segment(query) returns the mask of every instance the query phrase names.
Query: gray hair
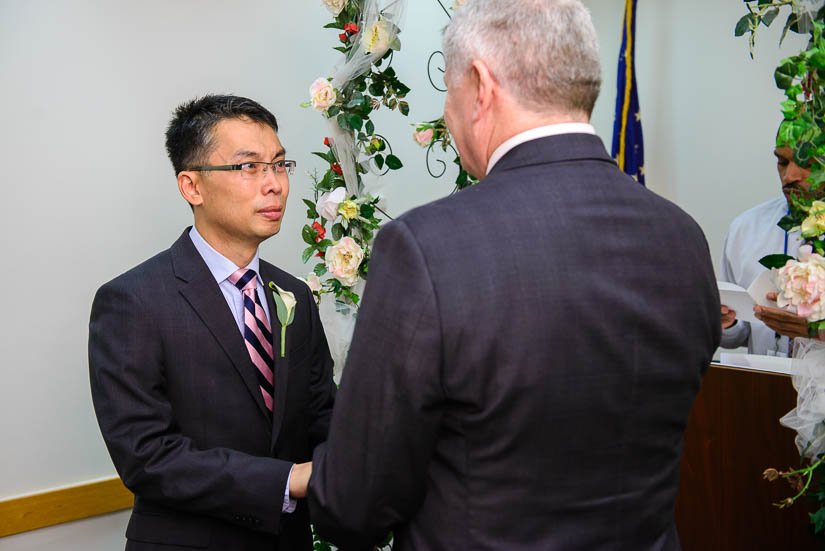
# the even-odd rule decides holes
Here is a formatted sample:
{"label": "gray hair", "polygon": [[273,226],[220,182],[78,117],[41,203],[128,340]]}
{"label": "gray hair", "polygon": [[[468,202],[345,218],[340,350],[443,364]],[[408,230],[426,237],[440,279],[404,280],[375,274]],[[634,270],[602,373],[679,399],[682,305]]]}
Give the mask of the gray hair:
{"label": "gray hair", "polygon": [[458,8],[443,34],[443,48],[450,81],[464,75],[474,60],[483,60],[501,86],[515,97],[524,107],[538,112],[555,111],[591,114],[601,86],[601,68],[598,42],[589,12],[578,0],[467,0],[466,4]]}

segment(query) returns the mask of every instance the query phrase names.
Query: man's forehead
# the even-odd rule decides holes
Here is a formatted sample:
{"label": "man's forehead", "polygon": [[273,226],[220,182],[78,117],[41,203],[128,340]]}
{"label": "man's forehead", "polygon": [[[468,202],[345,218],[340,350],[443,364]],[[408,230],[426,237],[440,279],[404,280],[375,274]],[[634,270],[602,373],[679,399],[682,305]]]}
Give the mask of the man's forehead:
{"label": "man's forehead", "polygon": [[243,154],[256,154],[260,156],[273,156],[283,149],[276,132],[268,125],[249,120],[237,119],[228,119],[220,122],[216,125],[213,133],[215,149],[226,155],[237,156]]}

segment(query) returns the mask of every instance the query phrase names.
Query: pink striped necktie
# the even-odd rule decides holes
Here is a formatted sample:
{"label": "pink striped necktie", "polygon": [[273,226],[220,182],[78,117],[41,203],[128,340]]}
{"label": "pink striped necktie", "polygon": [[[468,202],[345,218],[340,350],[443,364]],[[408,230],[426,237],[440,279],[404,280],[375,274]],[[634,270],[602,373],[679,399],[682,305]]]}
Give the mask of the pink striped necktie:
{"label": "pink striped necktie", "polygon": [[273,409],[273,360],[272,337],[270,326],[264,310],[256,292],[257,276],[255,270],[240,268],[227,279],[243,293],[244,315],[244,340],[252,362],[257,367],[257,378],[266,406],[271,413]]}

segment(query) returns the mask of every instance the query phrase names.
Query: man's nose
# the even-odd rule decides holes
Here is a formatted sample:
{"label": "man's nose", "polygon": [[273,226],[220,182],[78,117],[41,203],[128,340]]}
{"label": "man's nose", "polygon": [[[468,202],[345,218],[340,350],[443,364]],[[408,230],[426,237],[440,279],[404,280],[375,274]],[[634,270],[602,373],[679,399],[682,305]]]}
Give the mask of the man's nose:
{"label": "man's nose", "polygon": [[262,183],[264,194],[269,192],[280,193],[282,189],[283,182],[282,181],[282,176],[276,173],[273,166],[269,165],[264,173]]}
{"label": "man's nose", "polygon": [[806,177],[806,171],[801,167],[794,162],[790,161],[785,172],[785,177],[784,179],[786,184],[798,183],[804,181]]}

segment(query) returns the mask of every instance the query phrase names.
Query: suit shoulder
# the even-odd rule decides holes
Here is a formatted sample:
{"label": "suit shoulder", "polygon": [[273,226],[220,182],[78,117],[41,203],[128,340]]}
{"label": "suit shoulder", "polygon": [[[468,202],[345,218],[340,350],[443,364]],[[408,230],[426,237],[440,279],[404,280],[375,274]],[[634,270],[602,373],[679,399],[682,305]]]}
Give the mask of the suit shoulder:
{"label": "suit shoulder", "polygon": [[171,254],[169,248],[159,253],[107,282],[101,286],[98,292],[107,289],[134,288],[138,288],[145,285],[150,285],[159,277],[172,273],[171,264]]}

